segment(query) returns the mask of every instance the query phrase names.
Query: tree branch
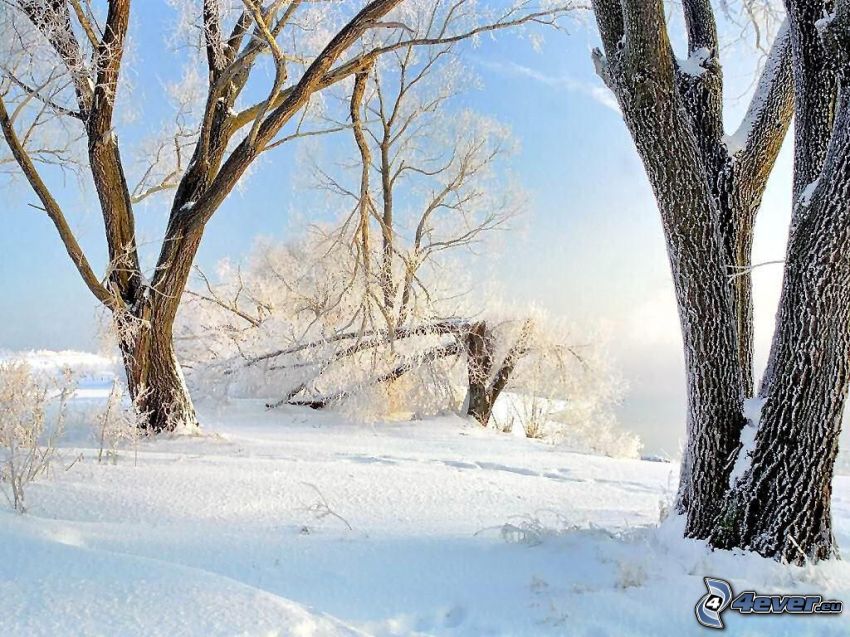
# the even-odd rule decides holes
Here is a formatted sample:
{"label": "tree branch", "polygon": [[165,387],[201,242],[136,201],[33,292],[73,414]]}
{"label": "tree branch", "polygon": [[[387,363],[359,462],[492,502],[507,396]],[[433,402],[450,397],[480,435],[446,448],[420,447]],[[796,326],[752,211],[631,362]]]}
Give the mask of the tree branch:
{"label": "tree branch", "polygon": [[220,9],[218,0],[203,0],[202,18],[204,27],[204,34],[206,54],[208,69],[212,78],[216,79],[223,68],[224,58],[222,49],[223,45],[221,37]]}
{"label": "tree branch", "polygon": [[[542,22],[548,17],[547,24],[553,22],[556,16],[566,13],[573,5],[566,5],[563,7],[545,11],[535,12],[522,17],[475,28],[463,33],[452,36],[414,38],[403,40],[390,45],[377,47],[352,59],[329,71],[317,83],[317,90],[322,90],[347,78],[368,67],[381,55],[409,47],[430,46],[455,43],[475,37],[484,33],[523,25],[532,22]],[[260,111],[264,108],[265,102],[261,102],[242,111],[231,120],[231,128],[235,131],[254,121]],[[297,85],[282,91],[272,99],[272,106],[277,107],[284,103],[296,89]]]}
{"label": "tree branch", "polygon": [[55,226],[68,254],[86,285],[95,297],[112,310],[122,307],[121,302],[106,289],[95,274],[68,224],[60,207],[41,178],[26,151],[22,146],[15,132],[5,106],[4,100],[0,97],[0,125],[5,139],[14,157],[31,186],[42,203],[45,211]]}
{"label": "tree branch", "polygon": [[791,46],[794,70],[795,167],[794,191],[795,199],[799,198],[805,188],[818,177],[824,162],[833,126],[837,87],[836,69],[823,43],[817,26],[823,18],[824,3],[799,0],[786,0],[786,4],[791,34]]}
{"label": "tree branch", "polygon": [[73,8],[78,21],[85,33],[92,47],[95,49],[99,46],[100,39],[95,31],[92,23],[86,14],[79,0],[69,0],[69,1]]}
{"label": "tree branch", "polygon": [[123,267],[114,269],[112,275],[124,299],[132,299],[141,283],[141,277],[136,242],[131,197],[124,172],[117,141],[112,126],[116,97],[129,20],[130,0],[112,0],[109,4],[103,38],[96,54],[96,69],[97,79],[87,124],[89,157],[92,176],[100,202],[106,230],[110,262],[117,263],[120,259]]}
{"label": "tree branch", "polygon": [[304,106],[310,96],[322,87],[325,79],[335,61],[368,29],[380,18],[399,4],[402,0],[373,0],[339,31],[308,68],[286,97],[259,126],[254,143],[248,138],[244,139],[228,158],[210,185],[192,207],[178,211],[178,215],[183,217],[179,225],[189,229],[201,227],[206,223],[257,155],[258,148],[262,148],[299,109]]}
{"label": "tree branch", "polygon": [[766,183],[786,135],[793,114],[794,104],[794,82],[792,64],[790,29],[787,20],[778,32],[745,117],[738,129],[727,141],[730,154],[735,155],[739,151],[739,161],[747,179],[752,178],[760,184]]}
{"label": "tree branch", "polygon": [[[267,360],[321,347],[336,342],[358,338],[375,338],[366,345],[358,345],[357,349],[349,352],[355,353],[381,342],[386,342],[390,339],[399,340],[416,336],[433,335],[459,334],[468,328],[468,322],[462,320],[454,319],[425,324],[410,328],[398,328],[392,333],[386,330],[341,332],[318,341],[303,343],[255,357],[246,362],[247,367]],[[355,346],[347,346],[346,350]]]}
{"label": "tree branch", "polygon": [[33,25],[48,41],[69,73],[74,85],[80,112],[87,118],[94,91],[94,81],[84,60],[81,49],[72,29],[69,11],[65,2],[53,1],[49,3],[19,0],[18,5]]}
{"label": "tree branch", "polygon": [[625,35],[625,30],[621,0],[593,0],[594,15],[597,22],[606,56],[611,59],[616,55]]}
{"label": "tree branch", "polygon": [[[418,356],[409,357],[390,370],[371,380],[372,385],[384,384],[396,380],[423,362],[432,362],[440,359],[458,355],[463,351],[458,341],[430,349]],[[343,390],[331,395],[314,399],[294,400],[294,396],[291,392],[285,400],[266,406],[270,409],[286,404],[309,407],[316,410],[325,408],[330,404],[344,399],[350,395],[350,390]],[[298,389],[303,389],[303,385]]]}
{"label": "tree branch", "polygon": [[692,54],[700,49],[705,48],[715,57],[719,50],[716,22],[710,0],[682,0],[683,9],[688,35],[688,44],[689,54]]}

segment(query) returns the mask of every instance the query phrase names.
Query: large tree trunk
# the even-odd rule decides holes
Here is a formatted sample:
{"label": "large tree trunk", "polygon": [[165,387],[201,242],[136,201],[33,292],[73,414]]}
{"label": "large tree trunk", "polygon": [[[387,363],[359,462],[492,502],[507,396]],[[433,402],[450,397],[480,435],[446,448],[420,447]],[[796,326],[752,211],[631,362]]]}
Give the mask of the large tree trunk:
{"label": "large tree trunk", "polygon": [[159,263],[167,263],[169,268],[160,270],[152,283],[141,290],[127,312],[119,312],[114,318],[122,341],[121,348],[131,396],[148,416],[148,428],[154,432],[197,429],[198,424],[193,405],[173,346],[173,326],[195,255],[203,235],[203,227],[192,230],[173,230],[173,217],[166,232],[172,239],[163,243]]}
{"label": "large tree trunk", "polygon": [[761,390],[765,401],[752,452],[740,460],[751,463],[729,498],[726,514],[718,531],[716,544],[744,547],[792,561],[829,558],[835,551],[830,508],[833,473],[850,371],[850,141],[850,105],[847,87],[843,86],[834,133],[816,186],[807,200],[799,201],[794,212],[794,227],[789,240],[781,305],[777,318],[769,372]]}
{"label": "large tree trunk", "polygon": [[[730,459],[737,449],[744,420],[742,413],[744,382],[739,364],[739,343],[731,291],[727,282],[721,237],[715,220],[717,214],[702,175],[690,169],[688,153],[688,137],[669,120],[651,129],[638,125],[634,128],[648,171],[652,175],[662,215],[679,314],[685,356],[687,403],[687,440],[680,480],[679,509],[687,514],[686,532],[693,537],[708,537],[728,485]],[[682,143],[683,161],[657,163],[656,158],[664,156],[662,141],[671,137]]]}
{"label": "large tree trunk", "polygon": [[684,347],[688,397],[687,438],[680,479],[679,509],[687,514],[686,532],[693,537],[708,537],[727,489],[731,457],[737,449],[744,420],[742,415],[743,385],[739,362],[739,346],[731,290],[727,278],[724,246],[717,203],[710,188],[697,140],[683,114],[675,82],[673,64],[652,69],[644,67],[642,57],[622,59],[622,65],[641,65],[633,70],[621,68],[618,73],[618,92],[625,117],[645,166],[659,204],[676,294]]}
{"label": "large tree trunk", "polygon": [[[728,508],[716,534],[716,545],[749,548],[765,555],[776,556],[792,561],[830,558],[834,550],[830,505],[832,480],[847,386],[850,354],[850,258],[846,249],[841,252],[830,252],[801,267],[800,260],[787,271],[785,302],[797,311],[784,313],[785,319],[778,327],[773,374],[766,391],[754,449],[741,460],[751,465],[729,498]],[[813,250],[824,235],[807,233],[792,250]]]}
{"label": "large tree trunk", "polygon": [[729,484],[744,425],[743,400],[752,395],[752,292],[749,272],[753,224],[765,186],[789,122],[792,108],[790,38],[787,29],[781,30],[739,134],[728,139],[724,134],[722,107],[722,75],[718,57],[719,45],[711,5],[705,0],[683,1],[690,59],[686,66],[675,59],[668,35],[663,2],[659,0],[593,0],[605,51],[593,54],[598,73],[616,95],[656,196],[663,225],[682,331],[687,382],[687,444],[683,456],[677,509],[686,515],[686,535],[701,538],[711,538],[729,492]]}
{"label": "large tree trunk", "polygon": [[124,348],[123,353],[124,366],[127,374],[131,396],[141,412],[147,414],[147,427],[151,432],[158,433],[164,431],[192,431],[198,427],[198,422],[182,371],[169,338],[154,336],[148,343],[136,348],[134,355]]}
{"label": "large tree trunk", "polygon": [[155,319],[153,313],[145,312],[141,317],[115,319],[125,325],[119,325],[119,334],[123,335],[121,349],[130,395],[140,412],[146,414],[146,428],[155,433],[166,431],[194,431],[198,426],[195,410],[182,371],[174,350],[172,335],[172,322]]}

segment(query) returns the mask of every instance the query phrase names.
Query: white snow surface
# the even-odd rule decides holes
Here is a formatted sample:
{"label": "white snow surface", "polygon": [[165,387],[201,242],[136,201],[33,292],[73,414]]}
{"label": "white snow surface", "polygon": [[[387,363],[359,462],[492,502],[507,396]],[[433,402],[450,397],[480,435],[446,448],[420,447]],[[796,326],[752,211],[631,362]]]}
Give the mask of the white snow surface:
{"label": "white snow surface", "polygon": [[[125,450],[116,464],[98,464],[90,432],[72,427],[50,478],[29,485],[27,515],[19,516],[0,506],[0,635],[480,635],[702,635],[692,609],[705,592],[703,576],[729,578],[736,591],[756,589],[760,593],[814,593],[850,602],[850,564],[834,561],[797,568],[740,552],[710,551],[703,542],[683,539],[683,520],[671,516],[659,526],[659,509],[669,506],[677,485],[678,465],[580,455],[547,444],[497,433],[456,417],[366,426],[346,423],[338,416],[297,408],[267,411],[259,401],[238,401],[224,407],[200,406],[202,435],[161,438],[139,444],[137,465],[132,450]],[[847,617],[743,617],[727,611],[723,617],[732,635],[847,635]],[[839,545],[850,545],[850,478],[835,478],[833,512]],[[75,401],[75,408],[91,409],[94,391]]]}

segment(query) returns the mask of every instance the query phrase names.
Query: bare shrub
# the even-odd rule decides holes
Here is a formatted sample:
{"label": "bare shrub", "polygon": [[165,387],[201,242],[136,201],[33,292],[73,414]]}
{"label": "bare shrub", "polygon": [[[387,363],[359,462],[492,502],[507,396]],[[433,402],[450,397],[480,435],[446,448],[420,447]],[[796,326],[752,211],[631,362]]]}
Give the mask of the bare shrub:
{"label": "bare shrub", "polygon": [[481,529],[474,534],[475,536],[496,532],[503,541],[510,544],[518,544],[531,547],[540,545],[548,539],[560,537],[582,530],[583,526],[560,512],[547,509],[540,509],[533,514],[515,515],[502,525]]}
{"label": "bare shrub", "polygon": [[106,462],[117,464],[119,447],[125,444],[132,445],[134,456],[134,465],[138,460],[138,442],[144,431],[144,426],[147,421],[147,415],[140,406],[144,399],[144,394],[138,394],[135,400],[130,401],[124,386],[118,382],[114,381],[105,407],[95,420],[95,432],[99,445],[97,458],[99,463]]}
{"label": "bare shrub", "polygon": [[354,531],[349,521],[331,508],[322,492],[314,483],[302,482],[302,485],[309,488],[315,495],[314,502],[304,506],[304,510],[312,514],[318,520],[322,520],[329,517],[340,521],[350,531]]}
{"label": "bare shrub", "polygon": [[[0,468],[0,481],[4,486],[4,494],[15,511],[23,514],[26,510],[25,490],[28,484],[48,472],[56,448],[56,444],[63,431],[66,413],[67,402],[74,388],[70,372],[66,371],[60,381],[40,379],[24,361],[0,361],[0,446],[3,452],[2,464]],[[49,413],[54,406],[55,402],[55,414],[51,417]]]}
{"label": "bare shrub", "polygon": [[516,318],[517,313],[507,310],[491,318],[495,358],[504,358],[521,336],[524,344],[522,354],[516,361],[508,384],[493,406],[492,424],[501,429],[514,424],[521,425],[527,438],[543,440],[581,452],[620,457],[639,457],[641,442],[637,436],[620,428],[617,422],[615,410],[627,387],[607,352],[604,334],[581,333],[573,326],[542,311],[525,309],[522,321]]}

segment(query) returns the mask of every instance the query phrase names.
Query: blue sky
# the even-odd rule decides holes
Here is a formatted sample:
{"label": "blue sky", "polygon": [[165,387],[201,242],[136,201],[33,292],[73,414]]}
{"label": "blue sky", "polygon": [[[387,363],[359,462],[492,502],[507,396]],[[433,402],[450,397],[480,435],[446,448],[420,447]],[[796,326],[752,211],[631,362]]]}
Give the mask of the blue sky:
{"label": "blue sky", "polygon": [[[521,146],[512,169],[532,197],[530,210],[506,235],[492,274],[503,282],[504,296],[543,307],[609,336],[611,351],[632,387],[620,413],[623,424],[644,436],[650,449],[675,452],[684,422],[683,376],[678,326],[659,219],[647,180],[616,107],[592,69],[590,50],[597,40],[592,28],[576,22],[567,34],[548,32],[541,51],[512,36],[502,35],[465,50],[465,58],[481,79],[481,89],[468,92],[460,102],[510,125]],[[96,304],[81,282],[45,214],[26,205],[36,199],[21,180],[9,188],[4,182],[0,213],[4,219],[0,250],[0,348],[96,348],[93,319],[99,314]],[[304,195],[296,179],[298,143],[271,153],[252,176],[246,190],[232,194],[210,222],[197,261],[208,270],[222,258],[241,259],[259,235],[287,238],[293,231],[292,218],[305,212],[298,207]],[[118,130],[122,143],[129,146],[163,120],[163,85],[176,79],[180,55],[162,43],[170,12],[162,2],[137,3],[134,17],[133,102],[143,116]],[[789,211],[790,157],[786,147],[771,183],[756,231],[755,262],[782,258]],[[103,266],[102,222],[92,193],[51,175],[50,179],[93,262]],[[756,272],[756,314],[760,353],[763,358],[771,328],[780,271],[774,267]],[[167,197],[138,208],[140,239],[155,254],[167,213]],[[745,92],[752,64],[726,65],[732,95]],[[736,122],[747,102],[740,98],[729,103],[729,122]]]}

